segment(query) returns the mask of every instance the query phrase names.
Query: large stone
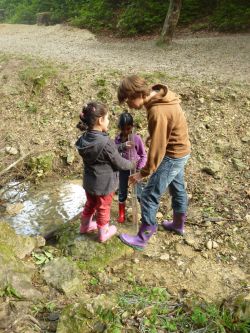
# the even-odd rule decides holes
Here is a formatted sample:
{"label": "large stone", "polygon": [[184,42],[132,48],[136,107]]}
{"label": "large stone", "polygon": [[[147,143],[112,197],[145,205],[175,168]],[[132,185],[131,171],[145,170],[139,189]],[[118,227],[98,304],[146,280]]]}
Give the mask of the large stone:
{"label": "large stone", "polygon": [[74,223],[70,225],[65,225],[64,229],[57,235],[58,241],[58,245],[63,252],[64,253],[71,256],[75,259],[79,260],[82,269],[85,269],[89,271],[95,271],[104,268],[112,262],[121,258],[126,255],[131,255],[134,251],[133,249],[125,245],[116,237],[111,238],[111,239],[104,243],[99,243],[97,237],[97,233],[85,235],[79,235],[79,224]]}
{"label": "large stone", "polygon": [[34,271],[34,269],[21,261],[19,258],[17,258],[11,247],[8,245],[0,242],[0,290],[4,291],[7,287],[11,287],[15,292],[18,295],[28,299],[40,298],[41,296],[40,292],[35,289],[32,284],[32,278]]}
{"label": "large stone", "polygon": [[219,170],[220,172],[222,168],[222,164],[218,161],[209,161],[207,165],[202,168],[202,171],[207,173],[208,174],[213,176],[214,177],[218,176]]}
{"label": "large stone", "polygon": [[23,262],[20,259],[24,258],[26,255],[30,254],[37,245],[44,245],[44,239],[40,236],[36,238],[20,236],[15,234],[15,231],[6,223],[0,220],[0,290],[4,290],[10,286],[19,295],[27,299],[40,298],[41,296],[40,292],[35,289],[32,284],[32,276],[34,272],[34,267]]}
{"label": "large stone", "polygon": [[14,230],[11,226],[3,221],[0,221],[0,243],[10,246],[13,251],[18,258],[22,259],[27,255],[28,255],[37,247],[44,246],[45,242],[44,238],[40,236],[34,237],[25,236],[17,235]]}
{"label": "large stone", "polygon": [[69,259],[65,257],[59,257],[47,263],[43,269],[43,276],[46,282],[51,285],[58,290],[64,292],[68,296],[81,293],[83,289],[81,278],[81,273],[76,264]]}
{"label": "large stone", "polygon": [[[109,309],[112,309],[117,302],[115,297],[110,297],[110,295],[104,295],[102,294],[93,299],[86,299],[80,303],[72,304],[66,307],[61,314],[57,329],[57,333],[88,333],[97,332],[95,333],[107,332],[107,328],[100,318],[97,313],[100,312],[100,307],[106,311]],[[116,332],[114,327],[112,332]]]}

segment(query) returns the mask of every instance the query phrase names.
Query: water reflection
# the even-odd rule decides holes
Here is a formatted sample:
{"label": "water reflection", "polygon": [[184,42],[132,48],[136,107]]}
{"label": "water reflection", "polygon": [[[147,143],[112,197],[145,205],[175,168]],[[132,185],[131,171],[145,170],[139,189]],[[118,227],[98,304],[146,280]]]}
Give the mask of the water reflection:
{"label": "water reflection", "polygon": [[82,187],[82,181],[71,181],[63,183],[46,183],[38,188],[33,186],[21,185],[19,186],[13,183],[13,187],[8,191],[4,193],[4,199],[11,204],[22,202],[23,205],[21,210],[15,215],[5,214],[4,219],[12,225],[18,234],[33,235],[44,233],[53,229],[58,225],[66,222],[70,220],[80,212],[86,201],[85,193]]}

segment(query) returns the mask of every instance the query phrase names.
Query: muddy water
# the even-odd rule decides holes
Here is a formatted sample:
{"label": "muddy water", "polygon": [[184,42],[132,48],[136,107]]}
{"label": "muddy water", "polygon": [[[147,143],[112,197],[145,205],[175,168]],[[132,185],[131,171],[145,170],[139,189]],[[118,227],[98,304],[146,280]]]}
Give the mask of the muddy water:
{"label": "muddy water", "polygon": [[12,183],[8,185],[9,189],[2,195],[2,199],[4,202],[4,211],[1,212],[1,215],[5,221],[9,222],[14,228],[18,234],[30,235],[45,234],[61,224],[65,223],[75,217],[81,210],[86,201],[85,193],[82,187],[82,180],[77,181],[57,182],[52,182],[37,186],[25,184]]}

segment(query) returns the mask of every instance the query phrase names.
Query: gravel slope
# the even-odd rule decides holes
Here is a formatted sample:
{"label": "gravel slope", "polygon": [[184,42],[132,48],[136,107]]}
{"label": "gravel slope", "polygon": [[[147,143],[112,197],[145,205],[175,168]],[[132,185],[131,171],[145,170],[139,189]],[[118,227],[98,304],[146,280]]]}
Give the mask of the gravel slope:
{"label": "gravel slope", "polygon": [[88,31],[59,25],[46,27],[33,25],[16,25],[0,24],[0,52],[7,52],[20,54],[26,54],[48,58],[62,62],[70,63],[74,66],[83,68],[87,65],[95,66],[97,71],[106,67],[116,69],[123,70],[127,72],[148,71],[162,71],[167,72],[171,75],[176,76],[182,75],[209,79],[230,80],[241,82],[247,81],[250,73],[250,34],[224,35],[213,37],[188,37],[175,39],[173,45],[169,48],[162,48],[156,47],[154,40],[147,41],[135,40],[111,40],[107,41],[99,40],[92,34]]}

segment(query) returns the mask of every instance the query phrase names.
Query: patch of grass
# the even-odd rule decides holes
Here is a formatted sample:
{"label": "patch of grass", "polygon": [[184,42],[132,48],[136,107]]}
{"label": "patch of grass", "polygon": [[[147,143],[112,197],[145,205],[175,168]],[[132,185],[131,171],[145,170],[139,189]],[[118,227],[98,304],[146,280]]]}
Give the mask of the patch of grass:
{"label": "patch of grass", "polygon": [[152,288],[141,286],[134,286],[131,291],[118,295],[117,305],[113,310],[109,310],[99,307],[97,313],[100,318],[106,325],[110,332],[113,332],[112,329],[128,329],[140,332],[156,333],[160,331],[169,332],[181,332],[185,333],[192,332],[223,333],[227,332],[234,333],[247,333],[250,327],[250,323],[249,319],[243,320],[236,318],[234,313],[229,309],[212,304],[206,304],[194,302],[189,307],[172,300],[165,288],[157,287]]}
{"label": "patch of grass", "polygon": [[14,297],[20,299],[22,298],[20,294],[17,292],[15,288],[10,285],[7,285],[4,289],[0,290],[0,297]]}
{"label": "patch of grass", "polygon": [[9,60],[9,56],[5,55],[7,54],[1,53],[0,54],[0,63],[5,63]]}
{"label": "patch of grass", "polygon": [[32,157],[29,162],[28,165],[29,168],[35,173],[37,177],[41,177],[46,174],[52,170],[53,164],[54,155],[52,153],[49,153],[35,157]]}
{"label": "patch of grass", "polygon": [[45,303],[43,302],[37,304],[32,307],[32,312],[36,317],[39,314],[48,312],[50,313],[54,311],[57,307],[57,305],[53,302],[47,302]]}
{"label": "patch of grass", "polygon": [[29,88],[32,93],[36,95],[37,94],[45,87],[48,81],[48,79],[51,79],[56,74],[56,70],[53,66],[45,64],[41,64],[36,66],[28,67],[24,69],[19,72],[19,77]]}

